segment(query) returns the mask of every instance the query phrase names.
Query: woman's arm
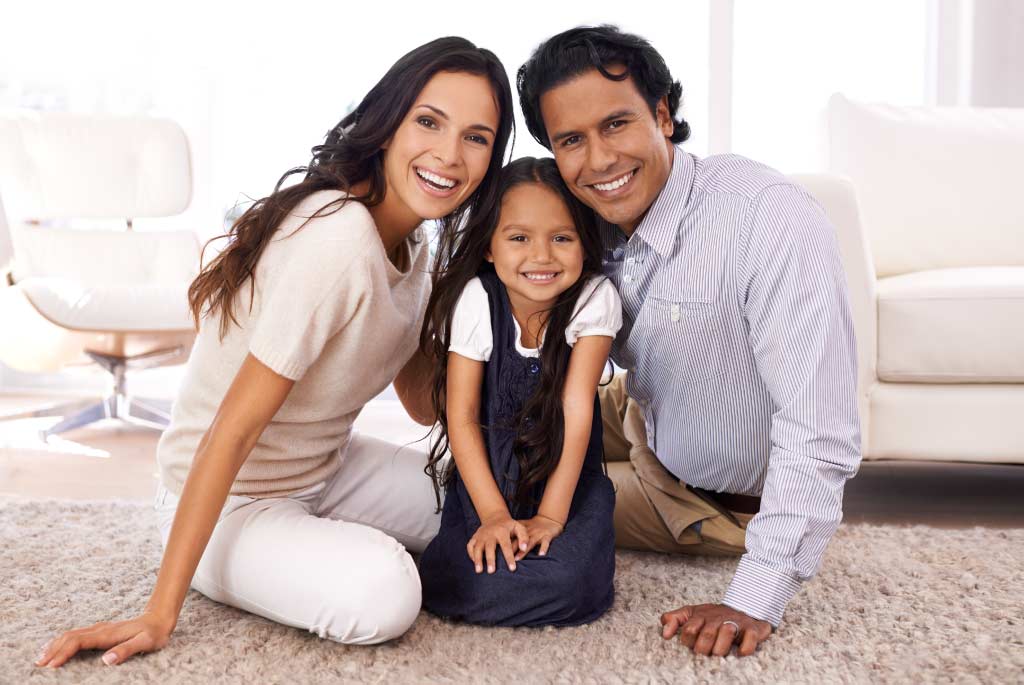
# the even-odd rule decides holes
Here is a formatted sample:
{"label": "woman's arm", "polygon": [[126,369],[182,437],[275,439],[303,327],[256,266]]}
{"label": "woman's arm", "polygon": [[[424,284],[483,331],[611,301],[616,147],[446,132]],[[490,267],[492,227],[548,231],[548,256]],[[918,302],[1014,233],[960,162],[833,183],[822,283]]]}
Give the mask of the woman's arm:
{"label": "woman's arm", "polygon": [[425,426],[432,426],[436,420],[431,397],[433,370],[434,361],[417,348],[413,355],[403,367],[393,382],[394,388],[403,406],[411,418],[418,423]]}
{"label": "woman's arm", "polygon": [[448,420],[448,436],[452,453],[461,478],[466,487],[482,525],[470,541],[467,550],[478,572],[482,572],[483,557],[487,557],[488,573],[494,573],[496,548],[500,545],[510,569],[515,571],[515,554],[511,540],[512,536],[518,538],[521,547],[526,544],[525,531],[520,524],[512,519],[509,510],[493,476],[480,424],[480,410],[484,363],[450,352],[448,356],[446,409]]}
{"label": "woman's arm", "polygon": [[578,338],[572,351],[563,393],[564,441],[559,463],[549,478],[537,514],[565,526],[589,442],[592,428],[594,400],[599,382],[607,361],[612,342],[611,337],[597,335]]}
{"label": "woman's arm", "polygon": [[88,628],[66,632],[49,643],[36,665],[59,667],[81,649],[109,649],[102,659],[109,664],[120,663],[135,653],[158,650],[164,646],[175,627],[188,588],[237,474],[263,431],[285,400],[295,382],[272,371],[250,354],[246,358],[226,394],[211,425],[201,441],[182,492],[155,586],[143,615],[133,620],[111,623],[100,623]]}

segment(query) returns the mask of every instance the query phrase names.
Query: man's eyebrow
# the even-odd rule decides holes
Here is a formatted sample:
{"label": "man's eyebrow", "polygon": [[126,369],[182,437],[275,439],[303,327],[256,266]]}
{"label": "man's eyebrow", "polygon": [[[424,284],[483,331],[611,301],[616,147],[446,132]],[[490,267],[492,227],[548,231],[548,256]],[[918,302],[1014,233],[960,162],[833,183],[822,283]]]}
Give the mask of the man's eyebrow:
{"label": "man's eyebrow", "polygon": [[[618,119],[633,117],[637,114],[633,109],[622,109],[614,112],[604,117],[600,122],[601,126]],[[556,134],[550,138],[552,144],[559,142],[564,139],[574,135],[579,135],[579,131],[565,131]]]}
{"label": "man's eyebrow", "polygon": [[[444,120],[449,121],[450,117],[441,109],[429,104],[422,103],[417,106],[419,107],[423,107],[428,109],[435,113]],[[491,135],[496,137],[496,132],[490,127],[481,123],[477,123],[469,126],[468,128],[472,130],[479,130],[489,132]]]}

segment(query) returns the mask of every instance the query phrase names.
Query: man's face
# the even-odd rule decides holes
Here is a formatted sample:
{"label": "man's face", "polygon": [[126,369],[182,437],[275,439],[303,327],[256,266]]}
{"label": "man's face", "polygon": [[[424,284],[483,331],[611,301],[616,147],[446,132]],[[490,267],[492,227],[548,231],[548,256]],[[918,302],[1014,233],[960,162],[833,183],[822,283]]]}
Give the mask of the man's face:
{"label": "man's face", "polygon": [[[663,98],[654,116],[630,77],[620,81],[608,80],[595,68],[546,92],[540,99],[541,112],[559,171],[573,194],[609,222],[619,225],[627,234],[632,234],[664,186],[670,173],[674,148],[670,141],[674,125]],[[624,67],[610,67],[609,73],[623,73]]]}

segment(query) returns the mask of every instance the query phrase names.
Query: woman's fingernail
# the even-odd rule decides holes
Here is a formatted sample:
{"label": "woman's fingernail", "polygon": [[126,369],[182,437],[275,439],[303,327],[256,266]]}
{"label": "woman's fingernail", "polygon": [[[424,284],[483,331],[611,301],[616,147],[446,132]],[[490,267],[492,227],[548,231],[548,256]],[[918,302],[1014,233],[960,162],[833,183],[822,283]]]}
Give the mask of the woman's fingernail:
{"label": "woman's fingernail", "polygon": [[515,563],[511,563],[509,567],[512,572],[513,570],[513,573],[516,569],[516,565]]}
{"label": "woman's fingernail", "polygon": [[488,572],[490,573],[494,573],[495,571],[495,567],[492,565],[488,567]]}
{"label": "woman's fingernail", "polygon": [[475,566],[475,569],[477,573],[481,573],[483,569],[482,570],[482,566],[478,564],[478,565]]}
{"label": "woman's fingernail", "polygon": [[102,662],[109,666],[115,664],[117,661],[117,657],[116,653],[112,652],[107,652],[109,653],[104,654],[102,658]]}
{"label": "woman's fingernail", "polygon": [[45,659],[46,653],[45,651],[44,651],[40,653],[35,661],[35,665],[39,666],[43,665]]}

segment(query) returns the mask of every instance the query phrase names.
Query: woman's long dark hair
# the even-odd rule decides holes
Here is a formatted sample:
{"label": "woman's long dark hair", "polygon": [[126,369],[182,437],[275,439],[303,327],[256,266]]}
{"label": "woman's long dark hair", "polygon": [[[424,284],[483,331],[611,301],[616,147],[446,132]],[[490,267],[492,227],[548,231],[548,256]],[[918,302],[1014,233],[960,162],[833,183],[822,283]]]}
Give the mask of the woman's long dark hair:
{"label": "woman's long dark hair", "polygon": [[525,157],[513,161],[499,172],[494,197],[471,213],[464,228],[441,236],[436,261],[435,282],[427,308],[420,343],[423,352],[437,361],[433,378],[432,401],[439,425],[432,440],[426,473],[433,479],[439,507],[441,488],[451,485],[454,469],[453,460],[443,469],[440,462],[449,448],[446,406],[447,360],[452,318],[456,303],[467,283],[483,269],[494,269],[485,259],[500,218],[502,200],[511,189],[522,184],[537,183],[555,192],[565,203],[578,233],[584,256],[582,274],[578,281],[560,294],[551,308],[542,313],[545,317],[539,385],[511,424],[516,435],[513,449],[521,469],[514,500],[518,504],[528,504],[533,498],[534,488],[549,477],[560,459],[564,438],[562,395],[571,349],[564,336],[578,298],[589,278],[601,273],[601,243],[593,212],[574,197],[563,182],[553,159]]}
{"label": "woman's long dark hair", "polygon": [[[382,147],[394,134],[426,84],[438,72],[457,72],[485,76],[491,83],[500,117],[487,172],[481,184],[462,206],[449,215],[438,220],[440,234],[444,236],[454,231],[464,217],[494,193],[495,178],[504,161],[506,147],[513,130],[513,102],[510,85],[504,67],[494,54],[458,37],[446,37],[434,40],[411,51],[398,60],[369,92],[355,110],[330,130],[324,143],[312,148],[312,158],[308,165],[291,169],[280,178],[271,194],[257,201],[244,212],[222,238],[229,238],[229,246],[204,268],[189,288],[189,304],[197,328],[202,315],[220,314],[220,338],[225,336],[230,322],[238,323],[233,313],[235,296],[244,283],[249,282],[251,307],[256,265],[263,251],[280,224],[304,198],[320,190],[341,190],[346,196],[321,207],[310,218],[332,214],[351,199],[370,207],[383,202],[386,190]],[[368,180],[368,188],[364,194],[349,197],[351,186]],[[285,187],[285,182],[295,175],[301,175],[303,180]]]}

